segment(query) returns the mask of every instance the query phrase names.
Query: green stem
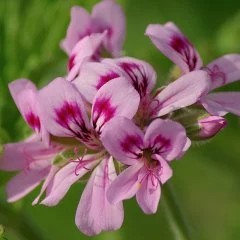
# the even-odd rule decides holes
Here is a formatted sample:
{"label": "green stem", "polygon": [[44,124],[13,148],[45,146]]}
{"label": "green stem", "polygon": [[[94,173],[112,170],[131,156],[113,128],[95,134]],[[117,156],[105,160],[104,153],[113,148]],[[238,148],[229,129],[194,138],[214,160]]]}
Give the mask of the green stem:
{"label": "green stem", "polygon": [[10,229],[14,232],[20,237],[24,239],[44,240],[47,238],[46,237],[42,235],[41,231],[39,231],[29,218],[22,211],[18,211],[13,209],[6,204],[0,201],[0,210],[1,208],[0,215],[0,221],[2,225],[6,227],[6,229]]}
{"label": "green stem", "polygon": [[162,199],[164,207],[163,207],[165,211],[166,215],[167,218],[175,240],[191,240],[191,230],[189,226],[187,223],[182,211],[181,210],[172,186],[168,183],[164,185],[164,191]]}

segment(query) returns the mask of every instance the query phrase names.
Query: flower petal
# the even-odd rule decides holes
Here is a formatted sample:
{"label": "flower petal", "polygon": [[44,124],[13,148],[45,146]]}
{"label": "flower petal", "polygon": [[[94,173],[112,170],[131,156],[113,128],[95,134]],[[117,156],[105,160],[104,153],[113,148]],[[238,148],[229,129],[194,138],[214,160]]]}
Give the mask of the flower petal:
{"label": "flower petal", "polygon": [[109,188],[107,193],[107,197],[110,203],[115,204],[119,203],[120,202],[125,199],[129,199],[133,197],[139,189],[141,183],[137,180],[139,179],[139,174],[143,166],[143,162],[140,162],[130,166],[119,175],[118,176],[112,183]]}
{"label": "flower petal", "polygon": [[67,31],[65,39],[62,40],[61,44],[61,48],[69,55],[74,47],[80,39],[90,34],[91,24],[91,17],[87,11],[83,8],[76,6],[75,6],[71,8],[71,20],[69,25]]}
{"label": "flower petal", "polygon": [[52,157],[58,152],[59,152],[61,147],[52,145],[46,147],[43,143],[39,141],[40,140],[35,138],[33,139],[24,141],[24,142],[13,143],[5,144],[3,147],[3,153],[0,159],[0,169],[8,171],[13,171],[27,169],[36,170],[40,170],[50,165]]}
{"label": "flower petal", "polygon": [[164,25],[156,24],[150,24],[147,28],[145,34],[150,37],[155,46],[167,57],[171,60],[185,73],[195,70],[201,69],[202,65],[202,61],[197,51],[194,47],[178,28],[171,22],[169,22]]}
{"label": "flower petal", "polygon": [[169,165],[167,161],[164,160],[161,156],[157,155],[153,156],[157,158],[156,159],[159,161],[161,168],[161,170],[159,174],[160,174],[159,177],[161,184],[164,184],[172,177],[173,173],[172,169]]}
{"label": "flower petal", "polygon": [[229,112],[234,114],[240,116],[240,103],[239,105],[240,99],[240,92],[216,92],[218,93],[213,93],[209,94],[202,99],[201,98],[201,102],[206,110],[212,115],[223,116]]}
{"label": "flower petal", "polygon": [[118,57],[120,55],[123,43],[125,36],[125,16],[122,9],[120,5],[119,5],[115,3],[117,2],[109,0],[111,1],[102,1],[94,6],[93,10],[92,11],[92,17],[94,28],[99,31],[107,30],[107,37],[105,43],[105,47],[114,57]]}
{"label": "flower petal", "polygon": [[143,143],[143,138],[144,136],[142,131],[130,120],[126,118],[122,117],[116,117],[107,123],[101,135],[101,140],[104,146],[111,155],[119,161],[125,164],[130,165],[135,164],[139,159],[142,155]]}
{"label": "flower petal", "polygon": [[73,82],[75,84],[79,91],[84,97],[88,102],[92,103],[95,96],[97,92],[101,87],[112,79],[120,77],[120,75],[122,75],[116,67],[115,68],[107,64],[96,62],[87,62],[82,66],[81,71],[79,75]]}
{"label": "flower petal", "polygon": [[176,158],[177,159],[181,159],[188,150],[190,148],[191,144],[191,140],[187,137],[187,140],[185,145],[182,151]]}
{"label": "flower petal", "polygon": [[80,94],[74,85],[62,78],[57,78],[39,92],[39,101],[40,109],[42,113],[42,120],[46,128],[52,135],[66,137],[76,137],[83,141],[87,141],[86,137],[90,134],[89,131],[90,125],[82,98]]}
{"label": "flower petal", "polygon": [[25,155],[23,150],[30,144],[25,142],[24,142],[21,142],[17,143],[11,143],[3,145],[3,154],[1,155],[0,162],[0,168],[1,170],[10,171],[15,171],[19,170],[24,169],[24,168],[26,164],[26,155]]}
{"label": "flower petal", "polygon": [[144,142],[145,148],[149,148],[153,150],[155,155],[159,155],[163,158],[169,161],[170,161],[176,158],[183,153],[185,146],[188,141],[185,129],[178,123],[171,120],[168,120],[156,119],[149,125],[146,131],[144,138]]}
{"label": "flower petal", "polygon": [[209,64],[208,64],[206,68],[210,75],[211,79],[211,90],[229,83],[240,80],[240,54],[229,54],[221,57],[213,61]]}
{"label": "flower petal", "polygon": [[146,94],[150,94],[150,93],[154,87],[156,82],[156,73],[152,66],[146,62],[144,61],[129,57],[122,57],[124,58],[112,59],[105,59],[101,62],[108,64],[114,68],[118,67],[123,74],[122,75],[126,77],[132,84],[136,90],[137,90],[141,97],[145,96]]}
{"label": "flower petal", "polygon": [[138,93],[126,79],[122,78],[118,78],[111,81],[107,83],[102,87],[100,88],[95,97],[93,102],[92,115],[92,123],[94,128],[100,133],[101,133],[103,125],[116,116],[123,116],[131,119],[136,113],[138,109],[140,98]]}
{"label": "flower petal", "polygon": [[38,133],[40,131],[41,127],[41,126],[38,109],[37,106],[36,97],[37,91],[36,87],[30,80],[24,79],[19,79],[14,81],[9,84],[9,89],[12,96],[19,110],[23,117],[30,127]]}
{"label": "flower petal", "polygon": [[157,95],[151,106],[152,110],[152,113],[158,116],[162,116],[167,114],[178,109],[186,107],[191,105],[197,102],[202,95],[208,91],[209,85],[209,75],[205,71],[199,70],[198,71],[194,71],[184,75],[172,83],[171,83]]}
{"label": "flower petal", "polygon": [[161,191],[160,185],[157,179],[152,179],[155,177],[150,175],[147,177],[146,177],[139,188],[138,192],[136,194],[136,198],[139,205],[145,214],[152,214],[156,213],[160,199]]}
{"label": "flower petal", "polygon": [[[82,160],[82,167],[78,169],[78,163],[72,162],[69,163],[57,172],[54,177],[48,185],[47,192],[46,196],[41,203],[42,204],[49,206],[54,206],[58,204],[64,197],[71,186],[73,184],[77,181],[98,163],[97,158],[93,155],[86,155]],[[84,161],[86,161],[86,164],[84,164]],[[77,172],[76,174],[76,170],[78,170]]]}
{"label": "flower petal", "polygon": [[89,61],[96,61],[100,60],[99,51],[105,37],[107,32],[106,31],[102,33],[93,33],[90,35],[85,37],[78,42],[74,47],[70,55],[70,56],[68,64],[68,68],[69,72],[66,78],[69,82],[73,80],[77,77],[80,72],[81,67],[84,62]]}
{"label": "flower petal", "polygon": [[18,174],[14,177],[8,182],[6,187],[7,197],[7,201],[10,202],[14,202],[24,197],[25,196],[41,183],[41,182],[48,174],[50,169],[49,167],[38,171],[23,171]]}
{"label": "flower petal", "polygon": [[33,202],[32,201],[32,205],[36,205],[39,201],[40,198],[47,188],[55,174],[58,170],[58,167],[54,165],[53,165],[50,170],[43,184],[40,192]]}
{"label": "flower petal", "polygon": [[121,227],[123,220],[123,207],[121,202],[113,205],[109,203],[106,197],[106,193],[109,186],[116,177],[116,174],[112,158],[101,161],[99,166],[95,169],[90,178],[86,187],[85,188],[78,206],[75,218],[75,222],[77,226],[84,234],[92,236],[98,234],[102,231],[110,231],[119,229]]}

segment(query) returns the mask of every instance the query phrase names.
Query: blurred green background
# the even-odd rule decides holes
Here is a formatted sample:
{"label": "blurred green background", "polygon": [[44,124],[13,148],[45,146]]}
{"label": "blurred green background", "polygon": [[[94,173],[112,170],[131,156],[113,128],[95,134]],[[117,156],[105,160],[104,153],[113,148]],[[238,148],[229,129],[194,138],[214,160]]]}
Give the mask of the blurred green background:
{"label": "blurred green background", "polygon": [[[130,240],[135,239],[142,240],[146,239],[181,240],[185,239],[214,240],[240,240],[240,133],[239,118],[228,116],[229,123],[227,128],[214,139],[206,144],[197,145],[189,151],[183,159],[173,164],[174,175],[170,182],[179,208],[190,230],[190,238],[178,233],[185,230],[178,218],[179,214],[162,198],[157,215],[150,216],[145,215],[141,212],[134,199],[125,203],[125,220],[123,226],[119,231],[112,233],[105,233],[92,238],[98,240]],[[29,130],[23,121],[8,92],[7,84],[17,78],[24,77],[32,79],[39,87],[56,77],[64,75],[67,58],[59,47],[59,42],[65,35],[66,28],[69,22],[69,12],[72,5],[80,5],[90,9],[98,1],[90,0],[0,0],[0,143],[19,141],[29,134]],[[225,53],[236,52],[240,53],[240,0],[219,1],[209,0],[196,1],[188,0],[119,0],[127,15],[127,36],[124,48],[127,55],[147,60],[153,65],[158,73],[159,86],[165,83],[172,64],[153,46],[148,38],[144,36],[145,27],[150,23],[163,23],[170,20],[175,22],[196,46],[200,52],[205,63]],[[64,200],[56,207],[50,208],[43,206],[31,206],[31,202],[37,194],[39,188],[24,199],[14,204],[7,204],[4,191],[4,185],[11,176],[6,173],[0,172],[0,224],[5,225],[6,237],[10,240],[65,240],[90,239],[79,232],[74,223],[75,212],[82,189],[81,184],[75,184],[68,193]],[[240,89],[239,83],[229,87],[235,89]],[[163,186],[163,194],[167,194],[167,189]]]}

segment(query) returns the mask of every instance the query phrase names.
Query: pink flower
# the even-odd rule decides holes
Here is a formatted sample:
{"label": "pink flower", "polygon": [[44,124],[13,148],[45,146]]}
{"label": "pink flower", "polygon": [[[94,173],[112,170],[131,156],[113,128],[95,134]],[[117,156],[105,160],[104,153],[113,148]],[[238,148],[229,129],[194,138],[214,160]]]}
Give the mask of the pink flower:
{"label": "pink flower", "polygon": [[[201,69],[205,70],[209,73],[210,79],[209,83],[210,87],[208,92],[225,85],[231,83],[240,79],[240,54],[231,54],[225,55],[213,61],[205,67],[202,63],[202,61],[197,51],[189,41],[177,27],[173,23],[169,22],[164,25],[154,24],[149,25],[146,30],[146,35],[150,37],[155,46],[166,56],[170,59],[185,73],[195,70]],[[229,112],[240,115],[240,103],[239,105],[240,96],[240,92],[222,92],[206,94],[201,97],[200,101],[203,106],[210,114],[215,115],[222,116]]]}
{"label": "pink flower", "polygon": [[[86,173],[93,170],[89,181],[82,195],[76,214],[75,220],[78,227],[81,231],[88,235],[98,234],[102,231],[118,229],[121,225],[123,220],[123,215],[122,202],[115,205],[109,204],[106,195],[107,188],[115,178],[116,174],[112,158],[107,152],[101,143],[100,136],[107,122],[117,116],[123,116],[131,119],[137,111],[139,103],[139,96],[137,92],[125,78],[119,78],[115,81],[111,81],[105,84],[96,94],[93,101],[91,110],[88,108],[77,88],[71,83],[62,78],[57,78],[47,86],[40,91],[38,97],[41,116],[41,120],[51,135],[58,137],[66,137],[78,140],[75,144],[74,149],[80,148],[85,149],[84,153],[79,153],[83,156],[80,157],[76,149],[75,156],[57,172],[47,188],[46,196],[42,203],[51,206],[58,204],[60,200],[64,197],[71,185],[77,181]],[[88,118],[88,113],[91,113],[91,119]],[[93,153],[87,154],[88,149]]]}
{"label": "pink flower", "polygon": [[73,49],[70,55],[68,63],[68,74],[66,78],[69,81],[71,81],[78,76],[81,71],[82,64],[85,62],[92,61],[100,61],[100,49],[102,45],[107,32],[106,31],[102,33],[94,33],[90,35],[85,37],[76,44]]}
{"label": "pink flower", "polygon": [[106,30],[106,36],[103,42],[103,45],[106,50],[115,57],[119,56],[125,36],[125,17],[123,12],[120,6],[116,4],[114,0],[106,0],[108,1],[103,1],[95,5],[92,10],[91,16],[84,8],[76,6],[71,8],[71,21],[69,25],[65,39],[61,42],[61,46],[66,52],[70,56],[73,49],[80,40],[87,36],[89,36],[94,33],[102,33]]}
{"label": "pink flower", "polygon": [[[129,167],[121,173],[113,182],[110,186],[107,195],[110,202],[111,203],[115,204],[125,199],[131,198],[136,194],[137,201],[143,211],[147,214],[156,213],[161,191],[161,185],[165,183],[172,175],[172,171],[168,164],[168,162],[181,156],[187,149],[190,145],[184,129],[181,125],[173,121],[158,119],[153,121],[147,128],[145,133],[140,129],[129,119],[122,117],[116,117],[109,122],[104,129],[101,138],[104,145],[110,154],[111,154],[118,160]],[[114,131],[118,132],[118,135],[112,135],[113,130]]]}
{"label": "pink flower", "polygon": [[91,62],[84,64],[79,75],[73,82],[87,101],[92,102],[96,92],[110,80],[118,79],[119,75],[125,77],[138,92],[141,100],[138,115],[148,120],[157,116],[162,116],[176,110],[196,103],[209,88],[209,76],[205,71],[199,70],[186,74],[167,86],[156,94],[151,94],[156,82],[156,74],[151,65],[141,60],[128,57],[122,57],[124,58],[112,59],[105,59],[99,63]]}
{"label": "pink flower", "polygon": [[111,59],[104,59],[100,62],[89,62],[84,64],[80,74],[73,82],[77,87],[86,100],[92,103],[94,97],[98,90],[108,82],[114,79],[118,79],[120,76],[126,78],[137,91],[142,99],[145,96],[150,94],[154,87],[156,82],[156,75],[155,71],[150,64],[144,61],[137,59],[129,57],[121,57],[123,58]]}
{"label": "pink flower", "polygon": [[7,184],[6,189],[8,202],[13,202],[18,200],[22,198],[30,192],[35,188],[45,179],[45,185],[47,184],[46,180],[50,178],[55,170],[55,167],[52,167],[53,162],[57,154],[64,148],[59,145],[53,144],[47,147],[35,136],[23,142],[4,144],[3,154],[0,159],[0,169],[6,171],[18,171],[17,175],[10,180]]}
{"label": "pink flower", "polygon": [[72,81],[80,72],[82,64],[87,61],[100,61],[102,54],[105,50],[111,55],[115,57],[120,55],[120,54],[125,36],[125,16],[120,6],[116,4],[114,0],[106,0],[108,1],[103,1],[95,5],[92,11],[92,16],[85,9],[76,6],[71,9],[71,21],[67,31],[66,38],[61,43],[62,48],[66,51],[69,56],[67,80]]}
{"label": "pink flower", "polygon": [[53,164],[55,157],[61,152],[67,148],[63,145],[52,142],[50,143],[49,135],[42,123],[37,98],[38,91],[35,86],[30,80],[24,79],[18,79],[9,84],[10,92],[20,112],[27,123],[36,133],[26,140],[21,142],[5,144],[3,147],[3,154],[0,159],[0,169],[7,171],[20,171],[17,175],[9,181],[6,188],[8,201],[13,202],[19,200],[30,192],[44,180],[45,180],[41,192],[35,201],[38,201],[38,199],[47,186],[49,181],[57,170],[57,166]]}

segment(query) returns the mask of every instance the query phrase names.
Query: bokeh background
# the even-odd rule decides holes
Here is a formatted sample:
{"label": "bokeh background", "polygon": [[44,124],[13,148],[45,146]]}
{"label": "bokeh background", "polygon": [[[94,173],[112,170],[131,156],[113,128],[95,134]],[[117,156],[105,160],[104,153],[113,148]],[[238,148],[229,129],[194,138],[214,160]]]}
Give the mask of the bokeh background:
{"label": "bokeh background", "polygon": [[[92,238],[98,240],[117,240],[148,239],[177,240],[189,239],[194,240],[240,240],[240,126],[238,117],[227,116],[229,122],[227,128],[211,141],[206,144],[196,144],[181,161],[173,163],[174,175],[170,182],[176,203],[168,205],[167,201],[161,200],[158,213],[150,217],[141,212],[134,199],[129,201],[125,202],[125,220],[123,226],[119,231],[112,233],[105,233]],[[65,35],[66,28],[69,22],[70,8],[74,5],[80,5],[90,9],[98,1],[90,0],[0,0],[0,144],[21,140],[29,134],[29,130],[22,119],[8,92],[7,84],[15,79],[22,77],[30,78],[40,87],[54,78],[65,74],[67,58],[59,47],[59,42]],[[196,46],[200,52],[205,63],[226,53],[236,52],[240,53],[240,2],[236,0],[221,1],[213,0],[194,1],[190,0],[117,0],[122,6],[126,13],[127,21],[127,38],[124,46],[125,54],[149,61],[154,67],[158,74],[158,85],[165,84],[172,64],[153,46],[148,38],[144,36],[145,27],[150,23],[163,23],[170,20],[175,22]],[[69,240],[90,239],[78,231],[74,223],[75,212],[82,189],[82,184],[75,184],[68,193],[64,200],[56,207],[50,208],[43,206],[31,206],[31,202],[37,194],[39,188],[24,199],[14,204],[7,204],[3,186],[12,175],[0,172],[0,222],[5,228],[5,236],[10,240]],[[190,231],[190,238],[180,232],[185,230],[182,224],[182,216]],[[240,90],[240,83],[235,83],[227,89]],[[163,186],[163,194],[167,194],[167,190]]]}

